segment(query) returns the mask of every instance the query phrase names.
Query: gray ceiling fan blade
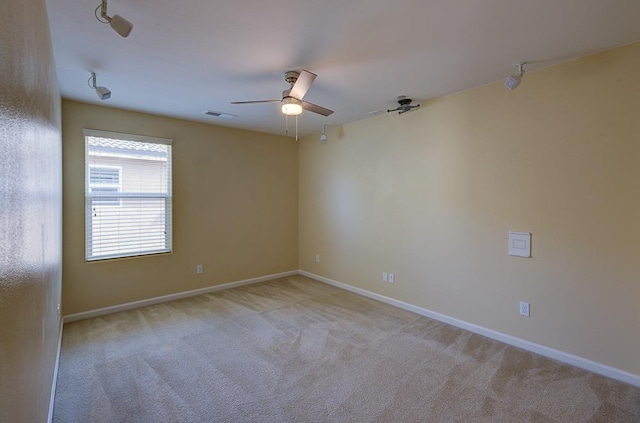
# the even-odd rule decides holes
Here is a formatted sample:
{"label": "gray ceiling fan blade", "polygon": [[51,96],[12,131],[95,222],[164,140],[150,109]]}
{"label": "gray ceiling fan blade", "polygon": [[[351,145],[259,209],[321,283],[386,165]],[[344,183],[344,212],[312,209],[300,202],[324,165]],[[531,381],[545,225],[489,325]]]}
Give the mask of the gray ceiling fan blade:
{"label": "gray ceiling fan blade", "polygon": [[311,85],[317,76],[317,75],[306,70],[302,70],[299,75],[289,94],[290,96],[295,98],[301,100],[309,89]]}
{"label": "gray ceiling fan blade", "polygon": [[261,103],[276,102],[280,102],[283,100],[279,100],[274,99],[270,100],[264,100],[246,101],[240,101],[230,102],[230,104],[246,104]]}
{"label": "gray ceiling fan blade", "polygon": [[301,105],[303,109],[319,114],[324,116],[328,116],[332,114],[333,112],[332,110],[319,106],[315,104],[304,101],[301,101],[300,104]]}

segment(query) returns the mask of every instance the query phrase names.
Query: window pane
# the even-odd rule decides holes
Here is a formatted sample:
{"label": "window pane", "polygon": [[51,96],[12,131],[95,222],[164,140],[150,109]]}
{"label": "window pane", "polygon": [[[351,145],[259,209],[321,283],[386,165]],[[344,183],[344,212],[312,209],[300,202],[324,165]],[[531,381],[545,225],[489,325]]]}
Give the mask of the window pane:
{"label": "window pane", "polygon": [[112,256],[135,255],[142,252],[159,252],[167,249],[167,234],[168,230],[166,218],[167,209],[165,198],[122,198],[119,207],[105,207],[102,201],[94,199],[90,200],[89,205],[92,216],[91,221],[92,225],[91,252],[93,256]]}
{"label": "window pane", "polygon": [[117,167],[110,167],[90,166],[90,175],[89,179],[91,185],[120,185],[120,176],[121,168]]}
{"label": "window pane", "polygon": [[[124,140],[93,136],[85,131],[86,137],[87,184],[86,195],[87,236],[86,243],[86,256],[88,260],[139,255],[171,251],[171,145],[164,140],[160,143]],[[120,139],[123,134],[117,134]]]}

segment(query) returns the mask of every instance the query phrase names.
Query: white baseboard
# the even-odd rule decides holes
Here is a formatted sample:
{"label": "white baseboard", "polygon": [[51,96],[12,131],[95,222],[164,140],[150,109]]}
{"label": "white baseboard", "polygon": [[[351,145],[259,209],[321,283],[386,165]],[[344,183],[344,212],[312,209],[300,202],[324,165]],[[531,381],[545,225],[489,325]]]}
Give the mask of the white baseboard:
{"label": "white baseboard", "polygon": [[590,360],[519,338],[470,323],[435,312],[398,300],[375,293],[305,271],[299,270],[300,274],[324,283],[370,298],[446,323],[531,352],[577,367],[635,386],[640,388],[640,375],[638,375]]}
{"label": "white baseboard", "polygon": [[58,372],[60,356],[61,351],[61,347],[63,328],[63,321],[64,320],[60,319],[59,326],[59,334],[58,338],[56,356],[53,375],[51,391],[50,400],[47,423],[52,423],[53,416],[55,397],[57,381]]}
{"label": "white baseboard", "polygon": [[64,317],[64,323],[66,323],[105,315],[171,301],[237,287],[298,274],[297,270],[257,277],[249,279],[212,286],[153,298],[131,302],[123,304],[68,315]]}

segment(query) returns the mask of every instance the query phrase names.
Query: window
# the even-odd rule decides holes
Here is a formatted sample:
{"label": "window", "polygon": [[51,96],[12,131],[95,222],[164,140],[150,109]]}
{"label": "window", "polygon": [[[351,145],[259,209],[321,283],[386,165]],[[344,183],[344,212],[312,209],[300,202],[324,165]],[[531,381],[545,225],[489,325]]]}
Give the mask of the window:
{"label": "window", "polygon": [[90,130],[84,130],[86,173],[85,179],[86,229],[86,257],[87,261],[171,252],[171,140]]}

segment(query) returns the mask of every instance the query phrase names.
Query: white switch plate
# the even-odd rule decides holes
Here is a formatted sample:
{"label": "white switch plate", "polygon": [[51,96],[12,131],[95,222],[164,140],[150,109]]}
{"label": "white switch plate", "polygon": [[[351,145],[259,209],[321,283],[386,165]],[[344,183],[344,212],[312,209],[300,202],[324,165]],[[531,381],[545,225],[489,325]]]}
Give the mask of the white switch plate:
{"label": "white switch plate", "polygon": [[395,282],[395,274],[393,273],[389,273],[388,276],[388,282],[392,284],[396,283]]}
{"label": "white switch plate", "polygon": [[520,314],[524,316],[530,316],[530,306],[528,302],[520,301],[519,306],[520,310]]}
{"label": "white switch plate", "polygon": [[315,258],[315,262],[318,263],[320,262],[320,255],[316,255]]}
{"label": "white switch plate", "polygon": [[531,257],[531,233],[527,232],[515,232],[509,231],[509,255],[512,256],[524,257],[528,258]]}
{"label": "white switch plate", "polygon": [[196,267],[196,270],[197,274],[202,274],[203,272],[203,266],[202,264],[198,264]]}
{"label": "white switch plate", "polygon": [[382,281],[387,282],[388,282],[388,273],[386,272],[382,272]]}

